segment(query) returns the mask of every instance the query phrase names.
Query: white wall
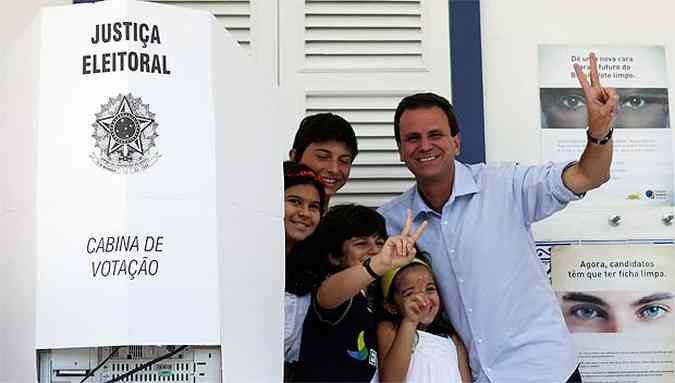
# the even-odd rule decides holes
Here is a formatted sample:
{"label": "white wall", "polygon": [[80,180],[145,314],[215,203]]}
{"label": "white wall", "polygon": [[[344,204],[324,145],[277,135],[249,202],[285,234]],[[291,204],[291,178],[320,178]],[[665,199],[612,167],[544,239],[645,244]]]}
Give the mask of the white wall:
{"label": "white wall", "polygon": [[23,0],[19,1],[11,0],[7,0],[0,2],[0,59],[4,57],[7,47],[21,32],[29,23],[41,7],[55,5],[71,4],[73,1],[65,0]]}
{"label": "white wall", "polygon": [[[675,10],[675,3],[671,1],[651,0],[597,0],[593,1],[581,0],[560,1],[556,0],[481,0],[481,10],[486,132],[486,157],[488,162],[515,161],[530,163],[541,163],[541,148],[537,50],[539,44],[596,45],[665,45],[670,85],[674,83],[675,69],[672,65],[675,51],[675,23],[671,22]],[[576,209],[573,204],[562,213],[546,220],[535,229],[536,239],[549,240],[578,239],[675,238],[675,231],[661,222],[661,217],[674,209],[670,207],[639,209],[618,208]],[[608,217],[614,213],[623,216],[622,224],[615,228],[609,226]]]}
{"label": "white wall", "polygon": [[[672,64],[675,55],[675,25],[671,17],[675,12],[675,2],[660,0],[596,0],[592,1],[576,0],[561,1],[553,0],[530,1],[526,0],[481,0],[481,8],[486,130],[486,155],[488,161],[515,160],[525,162],[539,162],[541,157],[539,134],[539,95],[537,61],[537,48],[539,44],[592,45],[666,45],[667,61]],[[668,67],[671,85],[675,77],[675,67]],[[504,142],[504,134],[513,138]],[[526,144],[529,150],[522,150]]]}

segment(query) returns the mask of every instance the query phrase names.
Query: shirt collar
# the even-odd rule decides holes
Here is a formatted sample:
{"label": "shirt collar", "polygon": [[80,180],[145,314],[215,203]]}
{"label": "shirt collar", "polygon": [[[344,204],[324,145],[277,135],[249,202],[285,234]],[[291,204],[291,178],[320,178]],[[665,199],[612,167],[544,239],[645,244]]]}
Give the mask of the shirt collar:
{"label": "shirt collar", "polygon": [[[455,160],[455,174],[454,178],[453,191],[446,205],[446,206],[452,204],[457,197],[477,193],[481,190],[474,178],[472,173],[467,165],[461,163]],[[416,185],[415,184],[412,198],[412,211],[414,219],[421,213],[433,214],[435,213],[426,203],[422,197]]]}

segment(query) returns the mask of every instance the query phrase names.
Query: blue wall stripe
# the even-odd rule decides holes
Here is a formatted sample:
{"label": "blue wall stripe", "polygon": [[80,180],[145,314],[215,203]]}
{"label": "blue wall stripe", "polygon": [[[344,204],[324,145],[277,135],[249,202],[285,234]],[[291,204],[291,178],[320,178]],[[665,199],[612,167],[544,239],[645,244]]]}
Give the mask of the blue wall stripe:
{"label": "blue wall stripe", "polygon": [[482,64],[480,17],[480,0],[449,0],[450,28],[450,50],[452,103],[458,115],[461,134],[461,152],[459,158],[460,162],[471,163],[485,162],[485,145]]}

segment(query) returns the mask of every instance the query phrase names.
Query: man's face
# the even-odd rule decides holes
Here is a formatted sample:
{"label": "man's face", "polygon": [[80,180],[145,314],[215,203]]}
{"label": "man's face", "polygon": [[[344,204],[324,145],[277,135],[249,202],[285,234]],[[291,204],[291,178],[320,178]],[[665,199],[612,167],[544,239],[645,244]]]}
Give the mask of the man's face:
{"label": "man's face", "polygon": [[420,181],[441,181],[446,182],[454,168],[454,158],[459,152],[460,141],[458,133],[454,138],[451,133],[447,116],[439,107],[434,106],[427,108],[411,109],[404,111],[400,118],[400,135],[399,152],[401,161],[405,162],[408,168],[416,177]]}
{"label": "man's face", "polygon": [[332,197],[338,190],[344,186],[349,176],[351,169],[353,160],[350,147],[344,143],[336,141],[327,141],[325,142],[316,142],[309,144],[303,153],[301,159],[294,159],[299,163],[304,164],[316,172],[324,180],[326,194],[328,198]]}
{"label": "man's face", "polygon": [[674,301],[672,292],[638,292],[616,291],[585,291],[583,292],[557,292],[565,320],[570,332],[625,333],[645,333],[672,334]]}

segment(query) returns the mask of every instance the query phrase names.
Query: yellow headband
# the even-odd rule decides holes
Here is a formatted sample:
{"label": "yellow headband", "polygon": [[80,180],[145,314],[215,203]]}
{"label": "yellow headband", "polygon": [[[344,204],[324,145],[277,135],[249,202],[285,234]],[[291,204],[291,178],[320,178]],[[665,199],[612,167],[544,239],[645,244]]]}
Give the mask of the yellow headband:
{"label": "yellow headband", "polygon": [[394,279],[397,274],[402,268],[414,263],[420,264],[426,266],[430,270],[432,269],[427,263],[418,258],[413,258],[410,263],[405,265],[389,271],[383,275],[380,281],[381,289],[385,300],[389,299],[389,296],[391,285]]}

